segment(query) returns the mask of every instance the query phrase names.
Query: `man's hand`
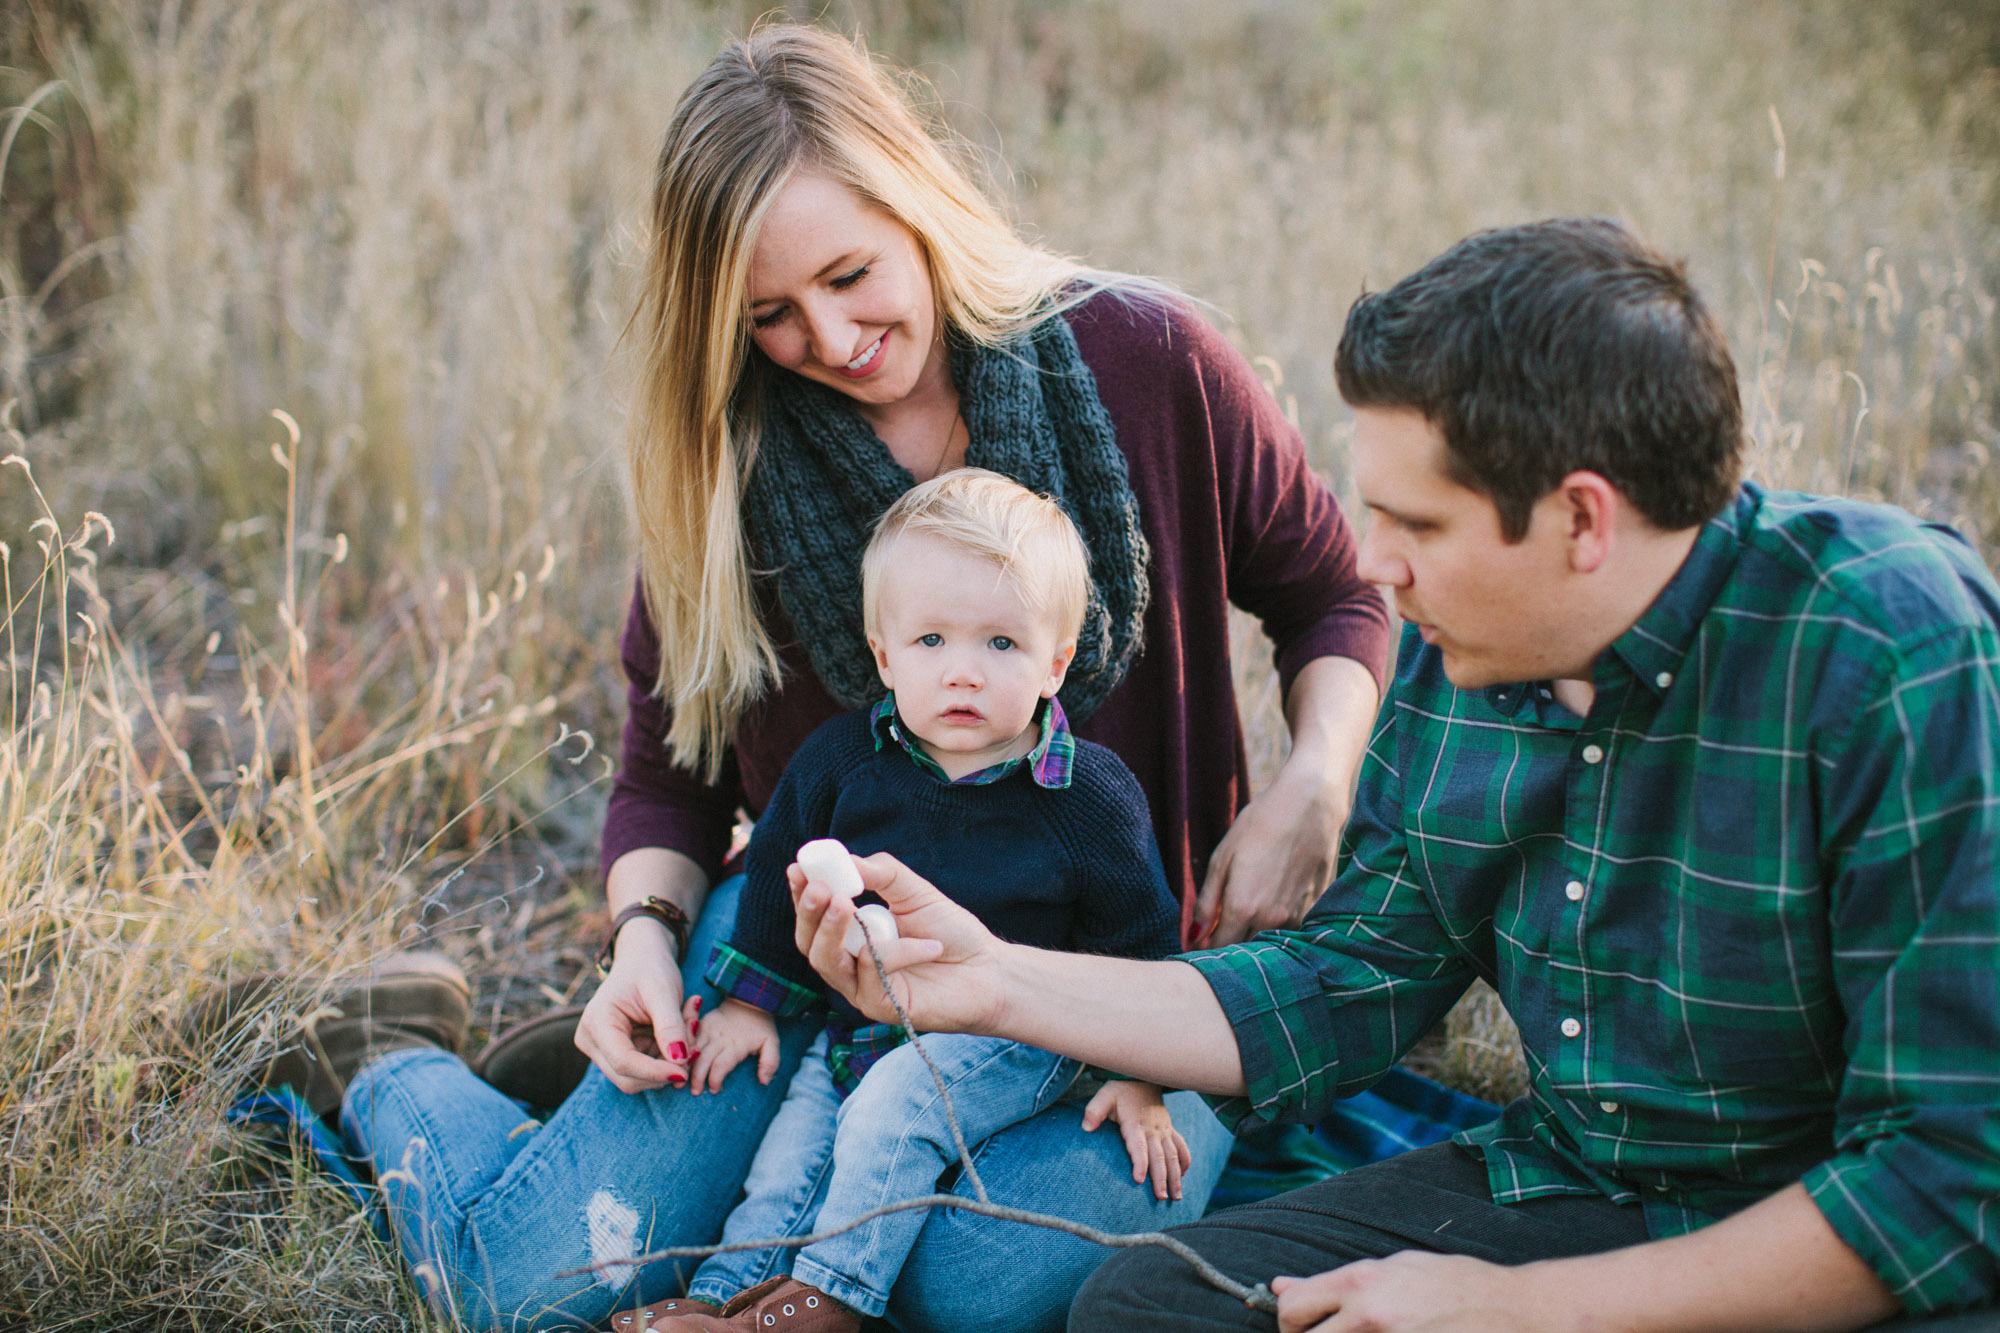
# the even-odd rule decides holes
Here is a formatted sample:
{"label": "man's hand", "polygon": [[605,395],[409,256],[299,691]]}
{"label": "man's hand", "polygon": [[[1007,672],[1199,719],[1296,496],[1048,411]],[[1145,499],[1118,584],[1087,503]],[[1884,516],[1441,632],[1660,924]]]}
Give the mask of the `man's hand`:
{"label": "man's hand", "polygon": [[1503,1330],[1507,1332],[1595,1328],[1682,1333],[1751,1329],[1788,1333],[1861,1329],[1897,1312],[1899,1303],[1873,1271],[1837,1236],[1801,1184],[1795,1184],[1700,1231],[1596,1254],[1504,1267],[1466,1257],[1411,1251],[1355,1263],[1310,1278],[1276,1277],[1281,1333],[1400,1333],[1404,1330]]}
{"label": "man's hand", "polygon": [[1263,930],[1295,926],[1332,880],[1339,838],[1349,812],[1349,777],[1303,766],[1287,768],[1241,812],[1212,855],[1195,907],[1196,947],[1237,943]]}
{"label": "man's hand", "polygon": [[1542,1309],[1528,1269],[1505,1267],[1466,1257],[1407,1250],[1383,1259],[1358,1261],[1312,1277],[1277,1277],[1269,1284],[1277,1297],[1280,1333],[1445,1333],[1554,1333],[1567,1326],[1552,1310]]}
{"label": "man's hand", "polygon": [[620,935],[610,974],[588,1003],[577,1030],[575,1043],[621,1092],[634,1093],[686,1082],[688,1075],[688,1034],[682,1001],[682,980],[667,930],[657,922],[641,918],[627,923]]}
{"label": "man's hand", "polygon": [[[879,946],[883,965],[912,1021],[923,1030],[979,1032],[1001,1011],[1006,997],[995,956],[1005,947],[971,914],[885,852],[855,860],[865,888],[879,896],[895,915],[900,937]],[[819,884],[810,884],[795,863],[787,871],[796,912],[795,942],[822,977],[867,1016],[885,1022],[901,1021],[885,997],[870,954],[865,947],[858,956],[846,952],[843,941],[856,910],[855,903],[838,897]]]}
{"label": "man's hand", "polygon": [[1092,1097],[1083,1114],[1083,1129],[1092,1133],[1108,1119],[1118,1124],[1133,1165],[1133,1182],[1142,1184],[1150,1174],[1155,1198],[1162,1200],[1183,1198],[1182,1176],[1191,1165],[1191,1153],[1183,1136],[1174,1126],[1158,1085],[1138,1081],[1110,1080]]}
{"label": "man's hand", "polygon": [[[884,968],[912,1023],[920,1029],[999,1036],[1175,1087],[1226,1096],[1242,1095],[1245,1087],[1235,1036],[1214,992],[1193,966],[1175,960],[1149,961],[1042,950],[997,939],[971,914],[884,852],[855,862],[865,888],[881,898],[895,915],[901,937],[879,946]],[[850,955],[843,946],[856,906],[813,883],[794,865],[787,869],[796,913],[795,943],[822,977],[860,1010],[878,1021],[901,1022],[883,990],[870,954]]]}
{"label": "man's hand", "polygon": [[734,999],[725,999],[706,1021],[705,1030],[699,1038],[688,1091],[697,1096],[705,1089],[718,1093],[727,1074],[752,1053],[758,1057],[757,1076],[761,1084],[769,1085],[779,1066],[779,1044],[775,1022],[771,1014]]}

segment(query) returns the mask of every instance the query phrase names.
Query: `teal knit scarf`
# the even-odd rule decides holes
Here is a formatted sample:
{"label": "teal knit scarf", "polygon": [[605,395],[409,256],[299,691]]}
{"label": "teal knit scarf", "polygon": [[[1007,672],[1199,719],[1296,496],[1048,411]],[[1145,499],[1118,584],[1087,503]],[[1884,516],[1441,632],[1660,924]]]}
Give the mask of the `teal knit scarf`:
{"label": "teal knit scarf", "polygon": [[[1087,718],[1119,682],[1140,647],[1148,592],[1148,550],[1122,452],[1067,321],[1048,317],[1023,340],[999,350],[953,341],[950,364],[970,438],[965,463],[998,472],[1058,501],[1076,524],[1090,553],[1093,589],[1077,651],[1059,698],[1071,719]],[[775,582],[778,598],[824,686],[844,707],[862,707],[885,694],[864,636],[859,557],[880,515],[914,482],[842,393],[794,374],[776,372],[766,379],[758,455],[746,483],[744,519],[757,569]]]}

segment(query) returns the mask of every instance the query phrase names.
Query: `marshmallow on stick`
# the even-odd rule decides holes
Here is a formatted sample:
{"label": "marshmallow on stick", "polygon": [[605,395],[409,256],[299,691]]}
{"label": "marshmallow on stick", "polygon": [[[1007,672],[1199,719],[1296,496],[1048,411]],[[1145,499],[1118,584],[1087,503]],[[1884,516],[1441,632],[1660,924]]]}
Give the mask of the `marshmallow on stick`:
{"label": "marshmallow on stick", "polygon": [[[817,839],[802,845],[796,853],[796,861],[809,881],[822,884],[836,895],[851,902],[863,891],[863,885],[846,848],[838,839]],[[843,940],[843,946],[849,954],[858,956],[870,938],[879,946],[900,936],[893,913],[886,906],[871,903],[860,907]]]}
{"label": "marshmallow on stick", "polygon": [[840,898],[851,901],[863,891],[862,881],[844,844],[837,839],[825,838],[809,841],[798,848],[795,860],[809,881],[822,884]]}
{"label": "marshmallow on stick", "polygon": [[867,940],[871,938],[877,947],[899,938],[899,930],[893,913],[884,904],[872,903],[860,907],[843,940],[843,947],[849,954],[857,956],[862,952]]}

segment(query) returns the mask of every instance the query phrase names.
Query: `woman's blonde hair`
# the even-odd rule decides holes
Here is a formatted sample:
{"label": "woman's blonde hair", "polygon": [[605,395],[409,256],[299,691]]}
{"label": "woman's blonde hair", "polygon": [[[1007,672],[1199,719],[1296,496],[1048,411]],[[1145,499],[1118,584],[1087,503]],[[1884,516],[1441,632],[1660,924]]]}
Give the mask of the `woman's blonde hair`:
{"label": "woman's blonde hair", "polygon": [[991,562],[999,575],[1019,590],[1031,609],[1057,627],[1062,639],[1075,640],[1082,625],[1090,594],[1089,556],[1077,528],[1057,502],[993,471],[961,467],[907,490],[882,516],[863,554],[861,565],[864,622],[871,636],[880,632],[880,587],[901,536],[928,536]]}
{"label": "woman's blonde hair", "polygon": [[1002,346],[1050,315],[1119,280],[1087,272],[1077,262],[1026,243],[956,160],[971,150],[941,128],[927,128],[906,96],[858,43],[812,26],[774,23],[727,47],[681,96],[666,133],[654,184],[651,245],[641,302],[632,322],[643,363],[629,449],[645,599],[662,646],[657,688],[672,710],[666,745],[676,761],[714,778],[739,718],[777,679],[778,656],[757,611],[740,505],[757,440],[761,378],[774,371],[754,356],[747,311],[748,268],[759,228],[775,196],[803,168],[823,172],[909,227],[924,250],[941,320],[960,336],[988,346]]}

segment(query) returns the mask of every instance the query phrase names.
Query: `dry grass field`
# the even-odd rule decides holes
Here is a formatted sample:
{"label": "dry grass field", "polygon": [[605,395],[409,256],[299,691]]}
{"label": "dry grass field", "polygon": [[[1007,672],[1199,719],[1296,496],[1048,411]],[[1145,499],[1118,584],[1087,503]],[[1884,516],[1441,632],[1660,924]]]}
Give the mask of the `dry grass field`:
{"label": "dry grass field", "polygon": [[[187,1050],[173,1018],[206,978],[279,965],[334,986],[389,949],[426,939],[462,958],[477,982],[480,1031],[584,989],[596,933],[593,841],[621,711],[614,638],[632,577],[619,448],[628,388],[617,339],[633,297],[640,209],[655,141],[684,81],[759,9],[729,0],[9,0],[0,27],[0,576],[7,606],[0,748],[0,1328],[49,1330],[396,1329],[428,1326],[391,1256],[328,1183],[221,1124],[231,1076],[254,1052]],[[857,0],[810,8],[922,72],[1028,228],[1096,264],[1157,275],[1212,303],[1296,418],[1327,476],[1344,488],[1347,421],[1328,364],[1346,306],[1474,228],[1559,213],[1616,213],[1680,255],[1724,313],[1742,369],[1760,479],[1891,500],[1959,524],[1990,553],[1999,550],[2000,22],[1980,0],[1783,4],[1770,0],[1241,0]],[[1460,1085],[1498,1093],[1513,1079],[1504,1020],[1476,1004],[1425,1057]],[[1282,749],[1269,667],[1246,624],[1239,672],[1264,766]]]}

